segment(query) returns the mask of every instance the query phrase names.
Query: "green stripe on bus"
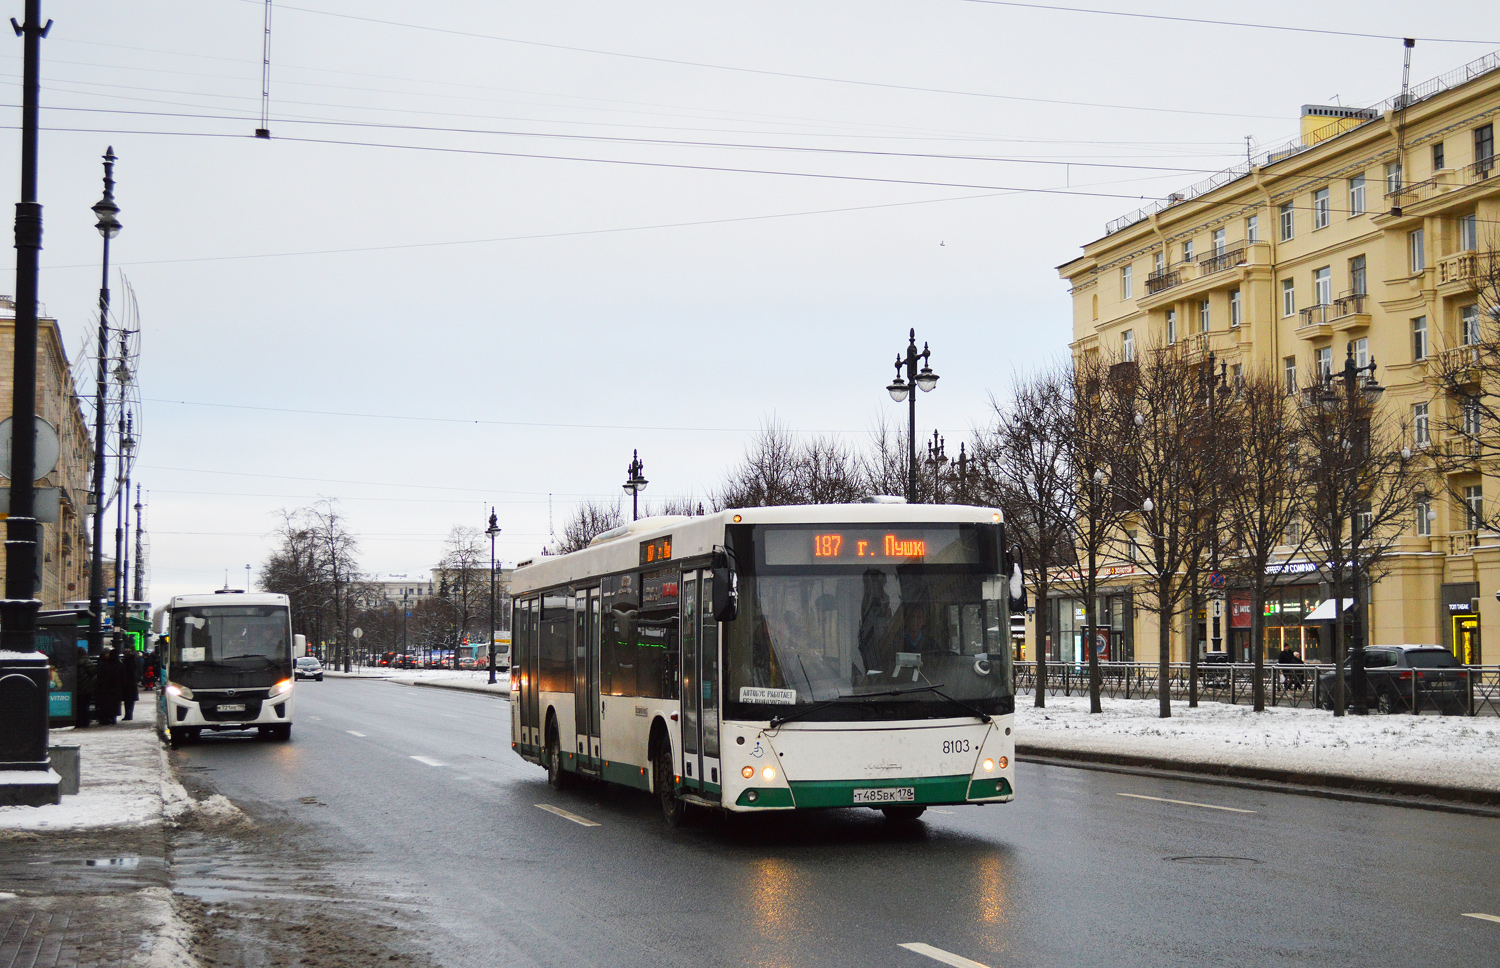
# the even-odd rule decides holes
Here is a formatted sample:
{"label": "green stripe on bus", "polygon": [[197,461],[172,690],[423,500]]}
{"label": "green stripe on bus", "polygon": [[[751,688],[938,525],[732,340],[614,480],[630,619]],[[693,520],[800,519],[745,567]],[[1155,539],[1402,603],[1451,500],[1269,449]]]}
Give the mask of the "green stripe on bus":
{"label": "green stripe on bus", "polygon": [[[736,802],[740,806],[775,808],[786,808],[795,806],[791,791],[785,788],[757,788],[743,791]],[[756,799],[752,801],[748,798],[751,792],[756,793]]]}
{"label": "green stripe on bus", "polygon": [[798,808],[843,807],[855,806],[853,791],[859,789],[898,787],[914,787],[914,800],[909,802],[920,804],[950,804],[963,803],[967,798],[970,777],[966,775],[955,776],[894,779],[875,779],[864,781],[841,780],[837,781],[793,781],[789,784]]}
{"label": "green stripe on bus", "polygon": [[639,766],[611,761],[605,763],[601,775],[602,780],[649,791],[650,785],[646,770]]}
{"label": "green stripe on bus", "polygon": [[976,779],[969,786],[968,799],[975,800],[992,798],[1012,795],[1013,791],[1007,780],[1003,777],[994,779]]}

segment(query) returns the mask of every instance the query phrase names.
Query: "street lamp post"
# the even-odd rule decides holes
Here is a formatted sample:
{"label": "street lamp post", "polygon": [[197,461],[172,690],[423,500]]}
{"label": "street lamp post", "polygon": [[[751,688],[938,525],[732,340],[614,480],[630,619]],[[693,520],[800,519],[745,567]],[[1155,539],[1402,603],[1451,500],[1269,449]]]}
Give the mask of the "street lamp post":
{"label": "street lamp post", "polygon": [[[1351,541],[1353,620],[1349,657],[1353,694],[1350,712],[1358,716],[1368,714],[1365,660],[1364,611],[1357,550],[1359,542],[1359,518],[1356,513],[1351,521]],[[1345,403],[1352,413],[1356,394],[1361,394],[1373,404],[1379,399],[1384,390],[1375,380],[1376,363],[1373,357],[1363,366],[1355,365],[1352,342],[1347,351],[1342,373]],[[1336,617],[1342,605],[1340,591],[1334,590]],[[1325,376],[1325,385],[1331,394],[1332,373]],[[1367,448],[1370,444],[1367,440],[1359,443],[1351,442],[1356,448]],[[1369,373],[1368,379],[1361,385],[1358,378],[1363,373]]]}
{"label": "street lamp post", "polygon": [[108,318],[110,300],[109,279],[109,263],[110,241],[119,234],[122,226],[117,217],[119,209],[113,198],[113,169],[116,158],[111,146],[104,156],[104,192],[101,200],[92,207],[97,219],[96,227],[103,238],[102,272],[99,305],[98,353],[95,409],[93,486],[94,516],[90,570],[89,615],[89,652],[96,656],[103,651],[103,586],[102,581],[105,450],[105,426],[107,402]]}
{"label": "street lamp post", "polygon": [[[906,497],[909,504],[917,501],[917,451],[915,438],[916,416],[916,396],[910,392],[913,384],[924,392],[931,392],[940,377],[931,370],[929,363],[930,351],[925,341],[921,353],[916,350],[914,327],[909,334],[909,343],[904,357],[898,356],[895,362],[896,376],[887,389],[895,402],[909,402],[908,442],[909,446]],[[920,360],[922,367],[918,370],[917,365]],[[905,369],[905,379],[902,372],[903,365]]]}
{"label": "street lamp post", "polygon": [[490,570],[489,637],[488,681],[491,685],[496,683],[495,637],[496,623],[495,550],[496,536],[501,532],[493,506],[485,534],[490,537],[491,553]]}
{"label": "street lamp post", "polygon": [[133,415],[126,414],[119,427],[120,431],[117,478],[117,515],[115,561],[115,574],[116,596],[114,612],[112,642],[117,656],[122,654],[125,644],[128,589],[128,563],[124,539],[128,498],[130,465],[135,445],[133,434]]}
{"label": "street lamp post", "polygon": [[648,482],[643,476],[644,467],[639,458],[638,450],[634,450],[632,461],[627,469],[628,478],[623,486],[626,493],[632,496],[632,510],[633,520],[638,520],[638,494],[646,488]]}
{"label": "street lamp post", "polygon": [[945,439],[939,436],[938,431],[934,430],[932,439],[927,446],[927,464],[932,469],[933,483],[933,503],[942,503],[942,474],[949,461],[945,452]]}

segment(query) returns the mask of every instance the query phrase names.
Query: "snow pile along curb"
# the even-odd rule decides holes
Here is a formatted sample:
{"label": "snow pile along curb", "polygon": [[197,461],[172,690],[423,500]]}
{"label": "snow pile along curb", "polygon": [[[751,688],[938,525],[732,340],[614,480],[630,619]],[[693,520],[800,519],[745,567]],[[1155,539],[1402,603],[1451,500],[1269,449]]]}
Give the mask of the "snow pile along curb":
{"label": "snow pile along curb", "polygon": [[1396,791],[1500,804],[1500,719],[1400,715],[1335,718],[1326,711],[1274,707],[1257,714],[1250,707],[1207,702],[1195,708],[1174,701],[1172,719],[1159,719],[1157,700],[1106,699],[1102,714],[1090,715],[1086,697],[1049,697],[1045,709],[1037,709],[1024,697],[1017,697],[1017,753],[1151,766],[1292,782],[1387,788]]}

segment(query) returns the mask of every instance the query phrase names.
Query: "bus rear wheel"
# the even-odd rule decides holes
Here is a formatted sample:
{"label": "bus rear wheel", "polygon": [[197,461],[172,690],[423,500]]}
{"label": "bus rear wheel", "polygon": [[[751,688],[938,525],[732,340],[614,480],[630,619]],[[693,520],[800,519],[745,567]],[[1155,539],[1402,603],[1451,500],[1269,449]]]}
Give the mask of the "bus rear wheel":
{"label": "bus rear wheel", "polygon": [[672,761],[670,747],[664,743],[662,749],[658,752],[654,765],[654,784],[659,797],[664,818],[669,827],[677,828],[684,825],[688,818],[688,805],[677,796],[677,784]]}
{"label": "bus rear wheel", "polygon": [[899,806],[889,806],[881,808],[886,820],[893,823],[911,823],[916,821],[925,813],[926,807],[919,805],[903,805]]}

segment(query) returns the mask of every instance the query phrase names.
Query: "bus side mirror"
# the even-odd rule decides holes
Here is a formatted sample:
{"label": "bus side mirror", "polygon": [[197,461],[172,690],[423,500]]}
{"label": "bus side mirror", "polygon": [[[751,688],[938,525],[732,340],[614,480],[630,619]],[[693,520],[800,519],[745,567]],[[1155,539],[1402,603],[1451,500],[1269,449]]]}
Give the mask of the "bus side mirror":
{"label": "bus side mirror", "polygon": [[306,636],[302,634],[295,634],[293,646],[293,659],[307,656],[307,643]]}
{"label": "bus side mirror", "polygon": [[1008,604],[1011,613],[1023,613],[1027,610],[1029,602],[1024,582],[1024,562],[1021,548],[1012,546],[1004,555],[1004,571],[1007,588]]}
{"label": "bus side mirror", "polygon": [[734,554],[727,548],[716,548],[713,559],[712,576],[712,612],[714,620],[718,622],[731,622],[737,617],[739,601],[738,576]]}

